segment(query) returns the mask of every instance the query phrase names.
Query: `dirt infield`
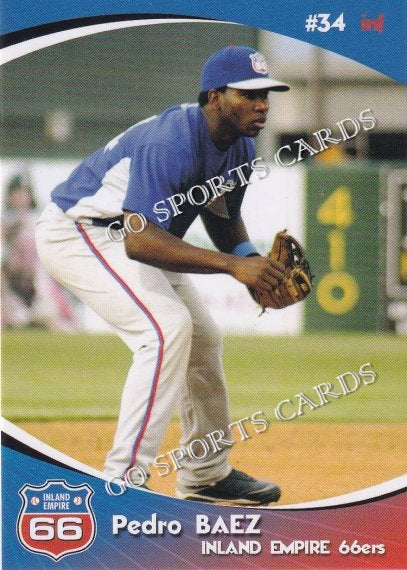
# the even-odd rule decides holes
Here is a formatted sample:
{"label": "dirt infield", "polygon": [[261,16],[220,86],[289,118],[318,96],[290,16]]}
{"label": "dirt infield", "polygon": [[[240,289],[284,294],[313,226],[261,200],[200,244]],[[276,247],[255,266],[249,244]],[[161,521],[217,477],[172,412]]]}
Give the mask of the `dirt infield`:
{"label": "dirt infield", "polygon": [[[407,424],[335,424],[288,422],[269,425],[267,430],[262,433],[255,433],[253,427],[246,429],[251,437],[243,441],[237,441],[231,452],[231,461],[235,467],[260,478],[272,479],[280,484],[283,489],[281,504],[302,502],[339,495],[371,486],[401,475],[406,471],[407,443]],[[115,428],[115,421],[60,421],[56,422],[18,422],[17,426],[56,449],[94,468],[102,469],[105,455],[110,446]],[[152,489],[168,495],[174,495],[175,471],[161,478],[154,467],[149,485]],[[162,453],[166,453],[174,448],[178,447],[179,425],[174,421],[169,428],[162,446]],[[237,431],[235,439],[240,438]]]}

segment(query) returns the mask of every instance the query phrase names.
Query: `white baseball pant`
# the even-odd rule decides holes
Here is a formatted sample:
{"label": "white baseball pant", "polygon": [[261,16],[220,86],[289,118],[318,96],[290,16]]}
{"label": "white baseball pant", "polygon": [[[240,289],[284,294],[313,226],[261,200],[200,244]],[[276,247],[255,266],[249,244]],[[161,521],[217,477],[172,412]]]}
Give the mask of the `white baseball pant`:
{"label": "white baseball pant", "polygon": [[[126,255],[123,242],[114,242],[107,237],[106,228],[93,226],[85,220],[78,224],[63,213],[54,203],[46,207],[37,224],[36,239],[40,259],[50,274],[109,323],[133,353],[133,359],[123,391],[117,428],[112,448],[106,458],[105,471],[109,476],[122,478],[137,471],[134,467],[140,467],[150,474],[151,464],[158,454],[166,428],[178,402],[183,435],[181,444],[187,448],[195,440],[208,440],[207,434],[224,431],[225,439],[231,439],[229,427],[230,422],[222,361],[222,345],[220,332],[206,309],[189,277],[184,274],[166,271],[129,259]],[[227,476],[231,469],[227,460],[228,447],[211,452],[199,459],[187,455],[177,475],[178,489],[211,484]]]}

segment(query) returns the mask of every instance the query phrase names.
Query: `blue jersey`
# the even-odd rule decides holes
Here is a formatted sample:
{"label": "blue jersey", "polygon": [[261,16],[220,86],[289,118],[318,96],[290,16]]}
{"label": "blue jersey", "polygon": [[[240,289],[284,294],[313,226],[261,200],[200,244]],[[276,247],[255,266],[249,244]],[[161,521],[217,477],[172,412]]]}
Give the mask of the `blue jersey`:
{"label": "blue jersey", "polygon": [[109,218],[121,215],[124,210],[143,214],[147,219],[181,238],[203,207],[221,217],[232,219],[238,218],[247,181],[251,172],[251,164],[255,157],[254,143],[251,138],[241,137],[226,151],[219,150],[211,140],[206,119],[198,104],[183,104],[166,110],[160,115],[151,117],[134,125],[85,159],[72,173],[67,180],[56,187],[51,195],[53,201],[70,217],[75,220],[87,218]]}

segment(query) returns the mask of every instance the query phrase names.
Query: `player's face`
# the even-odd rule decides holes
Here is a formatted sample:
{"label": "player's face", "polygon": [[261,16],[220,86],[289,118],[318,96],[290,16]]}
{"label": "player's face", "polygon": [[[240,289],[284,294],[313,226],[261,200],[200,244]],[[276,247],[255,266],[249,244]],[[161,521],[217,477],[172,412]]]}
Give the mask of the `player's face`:
{"label": "player's face", "polygon": [[266,121],[269,108],[268,95],[269,91],[267,89],[255,90],[243,90],[231,88],[227,88],[225,92],[220,94],[219,99],[219,115],[220,123],[224,129],[228,130],[231,135],[236,137],[243,136],[255,137],[264,128]]}

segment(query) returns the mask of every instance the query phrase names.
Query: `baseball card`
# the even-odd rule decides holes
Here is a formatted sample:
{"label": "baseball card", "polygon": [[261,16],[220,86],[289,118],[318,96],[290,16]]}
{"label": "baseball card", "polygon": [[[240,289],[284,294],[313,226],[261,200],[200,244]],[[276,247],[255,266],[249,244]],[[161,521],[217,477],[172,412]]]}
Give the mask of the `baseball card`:
{"label": "baseball card", "polygon": [[142,0],[25,2],[4,0],[1,9],[1,233],[2,447],[1,452],[2,564],[5,569],[189,570],[295,568],[406,568],[407,336],[407,12],[404,0],[275,2],[233,3]]}

